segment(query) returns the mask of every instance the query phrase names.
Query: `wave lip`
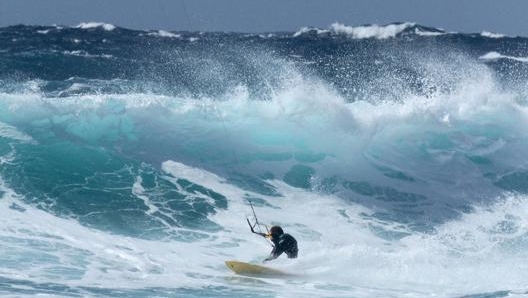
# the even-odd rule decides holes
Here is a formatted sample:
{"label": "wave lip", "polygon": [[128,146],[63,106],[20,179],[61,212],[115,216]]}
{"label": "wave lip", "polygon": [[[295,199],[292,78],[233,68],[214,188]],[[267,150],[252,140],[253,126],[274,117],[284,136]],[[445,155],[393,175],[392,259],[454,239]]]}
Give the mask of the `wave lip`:
{"label": "wave lip", "polygon": [[112,24],[105,23],[99,22],[83,22],[78,25],[74,27],[76,28],[83,29],[88,29],[101,28],[105,30],[106,31],[111,31],[117,28],[116,27],[116,26]]}
{"label": "wave lip", "polygon": [[491,52],[489,52],[484,55],[480,56],[479,59],[484,60],[490,61],[494,61],[502,59],[506,59],[520,62],[524,63],[528,63],[528,57],[517,57],[505,55],[503,55],[497,52],[493,51]]}

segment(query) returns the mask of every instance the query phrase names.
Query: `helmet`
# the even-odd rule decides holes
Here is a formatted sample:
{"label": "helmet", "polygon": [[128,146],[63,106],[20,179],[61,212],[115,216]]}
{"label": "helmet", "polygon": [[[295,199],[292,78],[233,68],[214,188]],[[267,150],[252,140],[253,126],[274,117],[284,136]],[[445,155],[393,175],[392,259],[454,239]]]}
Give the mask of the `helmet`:
{"label": "helmet", "polygon": [[279,226],[272,226],[270,229],[269,234],[273,237],[277,237],[283,234],[284,233],[281,227]]}

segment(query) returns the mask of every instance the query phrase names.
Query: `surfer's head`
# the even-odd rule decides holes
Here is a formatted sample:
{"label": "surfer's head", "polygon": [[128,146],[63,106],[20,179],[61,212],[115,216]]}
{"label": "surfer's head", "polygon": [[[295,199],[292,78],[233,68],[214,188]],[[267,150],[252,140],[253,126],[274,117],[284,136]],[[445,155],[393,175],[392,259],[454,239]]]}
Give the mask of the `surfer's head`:
{"label": "surfer's head", "polygon": [[281,227],[279,226],[272,226],[270,229],[269,233],[272,238],[277,237],[278,237],[284,233]]}

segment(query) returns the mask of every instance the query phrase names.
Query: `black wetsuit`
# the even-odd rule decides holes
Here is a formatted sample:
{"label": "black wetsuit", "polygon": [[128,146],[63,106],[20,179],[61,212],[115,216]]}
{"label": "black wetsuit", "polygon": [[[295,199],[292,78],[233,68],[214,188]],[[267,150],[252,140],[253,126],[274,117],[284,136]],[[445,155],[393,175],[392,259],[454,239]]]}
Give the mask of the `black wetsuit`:
{"label": "black wetsuit", "polygon": [[298,248],[296,239],[290,235],[285,233],[277,237],[270,238],[273,243],[274,243],[274,247],[269,257],[263,261],[268,261],[279,257],[282,253],[286,253],[289,258],[297,258],[298,252]]}

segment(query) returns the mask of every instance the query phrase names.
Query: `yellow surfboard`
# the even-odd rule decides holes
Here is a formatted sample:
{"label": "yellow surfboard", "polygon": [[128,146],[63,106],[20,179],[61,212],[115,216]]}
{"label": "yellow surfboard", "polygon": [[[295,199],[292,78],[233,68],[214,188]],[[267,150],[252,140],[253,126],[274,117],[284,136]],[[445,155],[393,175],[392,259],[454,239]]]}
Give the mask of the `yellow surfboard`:
{"label": "yellow surfboard", "polygon": [[226,266],[230,269],[235,273],[240,275],[256,277],[264,277],[273,278],[273,277],[277,278],[286,276],[290,276],[291,274],[275,269],[264,266],[253,264],[237,261],[232,260],[230,261],[225,261]]}

